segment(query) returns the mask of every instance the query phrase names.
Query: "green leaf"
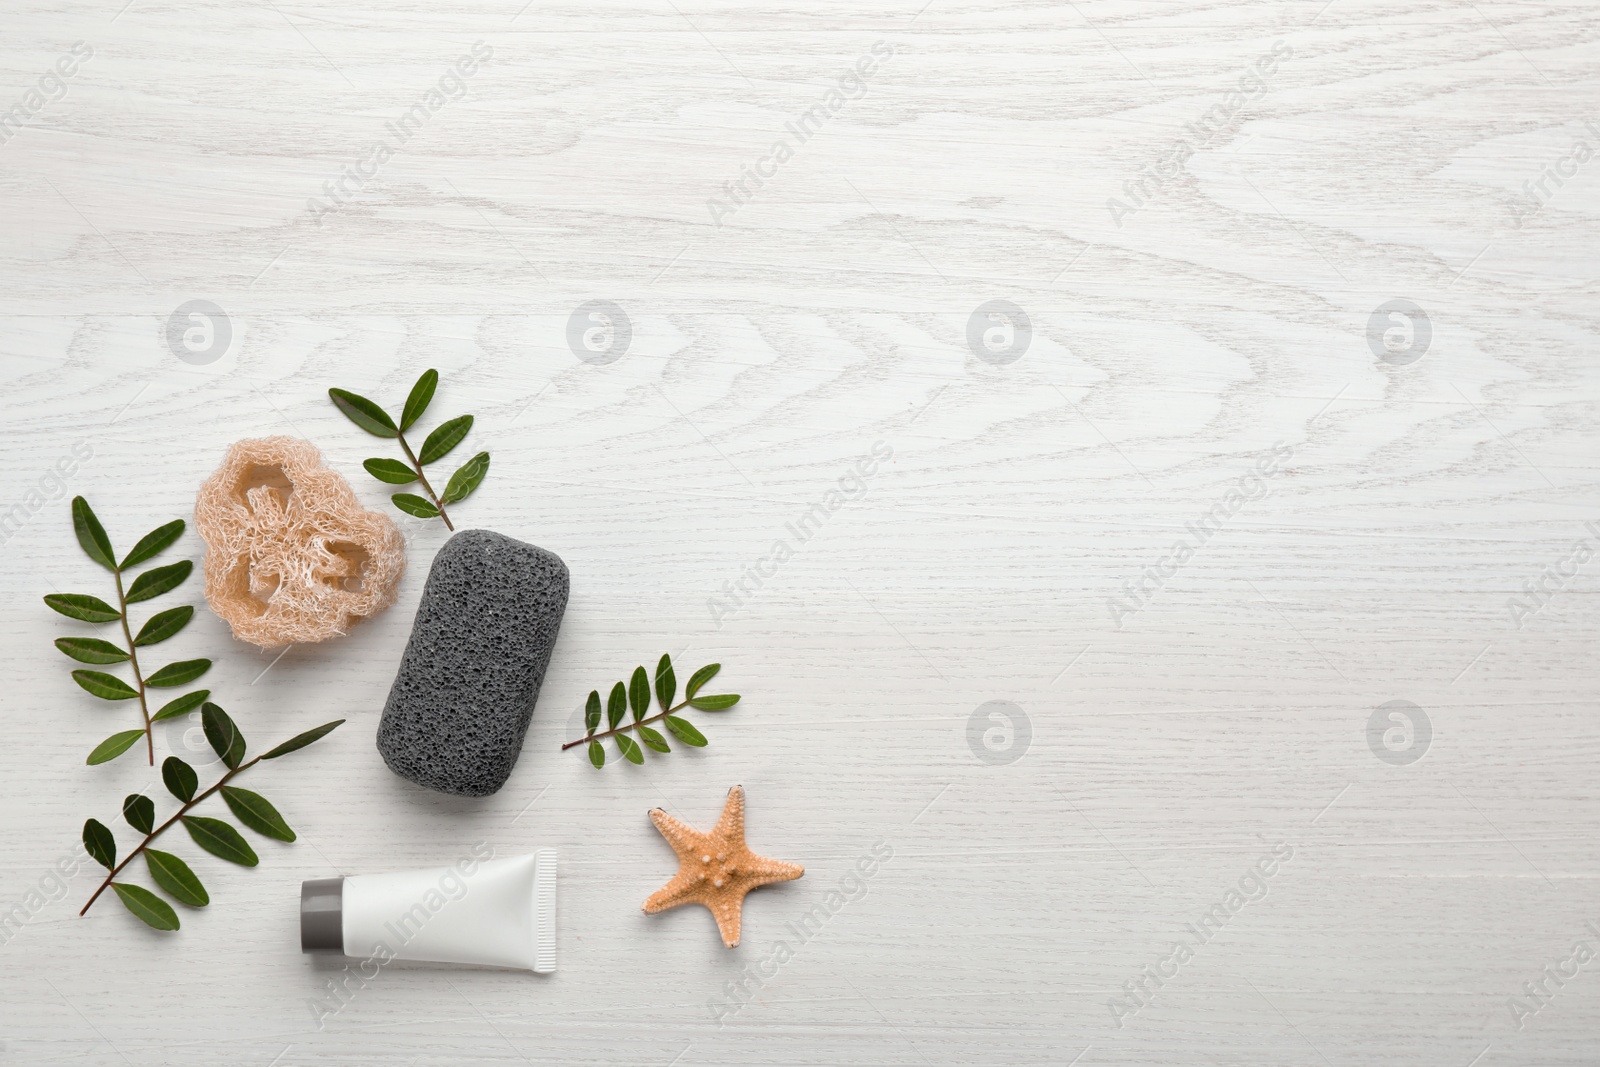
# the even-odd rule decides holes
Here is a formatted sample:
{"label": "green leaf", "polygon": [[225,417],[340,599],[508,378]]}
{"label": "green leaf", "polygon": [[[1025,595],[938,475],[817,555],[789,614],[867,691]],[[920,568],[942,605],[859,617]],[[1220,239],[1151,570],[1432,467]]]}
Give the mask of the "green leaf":
{"label": "green leaf", "polygon": [[391,499],[395,506],[408,514],[421,518],[431,518],[439,516],[439,511],[437,507],[427,500],[417,495],[405,493],[398,493],[393,495]]}
{"label": "green leaf", "polygon": [[154,825],[154,803],[149,797],[141,794],[130,794],[124,800],[122,809],[124,817],[130,826],[141,833],[150,834]]}
{"label": "green leaf", "polygon": [[669,710],[673,699],[676,693],[676,679],[669,655],[664,654],[658,663],[655,679],[656,694],[662,711]]}
{"label": "green leaf", "polygon": [[177,540],[185,530],[185,521],[178,519],[157,528],[140,540],[121,563],[120,568],[124,570],[150,559],[164,550]]}
{"label": "green leaf", "polygon": [[118,620],[121,616],[119,611],[97,597],[83,594],[51,594],[43,597],[45,604],[58,613],[82,621],[99,624]]}
{"label": "green leaf", "polygon": [[119,647],[104,640],[84,638],[59,638],[54,642],[56,647],[66,655],[80,662],[99,664],[119,663],[129,659],[129,654]]}
{"label": "green leaf", "polygon": [[182,630],[192,619],[194,612],[193,605],[182,605],[159,613],[148,620],[140,630],[133,643],[138,648],[164,641]]}
{"label": "green leaf", "polygon": [[146,687],[174,687],[184,685],[206,673],[212,665],[212,661],[208,659],[196,659],[168,664],[145,678]]}
{"label": "green leaf", "polygon": [[398,460],[385,458],[369,458],[362,463],[368,473],[380,481],[391,484],[406,484],[418,480],[414,470],[406,464]]}
{"label": "green leaf", "polygon": [[244,755],[246,746],[244,738],[234,722],[220,706],[207,701],[202,708],[202,720],[204,732],[213,749],[230,769],[237,769]]}
{"label": "green leaf", "polygon": [[404,405],[400,427],[402,431],[409,429],[425,411],[433,398],[439,378],[438,371],[429,368],[419,378],[410,392]]}
{"label": "green leaf", "polygon": [[102,699],[111,700],[133,699],[138,697],[138,692],[121,679],[104,672],[79,669],[72,671],[72,677],[84,690]]}
{"label": "green leaf", "polygon": [[86,759],[86,763],[91,766],[108,762],[125,752],[144,736],[143,728],[115,733],[97,746]]}
{"label": "green leaf", "polygon": [[641,666],[636,668],[631,677],[629,687],[629,699],[635,721],[642,719],[649,706],[650,700],[650,686],[648,676],[644,668]]}
{"label": "green leaf", "polygon": [[161,721],[185,715],[201,705],[208,699],[210,694],[210,690],[197,690],[175,699],[164,705],[152,717],[152,721]]}
{"label": "green leaf", "polygon": [[690,701],[690,706],[703,711],[717,711],[724,710],[738,703],[740,699],[739,694],[726,694],[696,697]]}
{"label": "green leaf", "polygon": [[642,750],[634,739],[625,734],[616,734],[615,739],[618,749],[627,760],[636,764],[642,764],[644,759]]}
{"label": "green leaf", "polygon": [[112,882],[111,886],[129,912],[154,929],[167,931],[180,929],[179,919],[171,906],[154,893],[136,884]]}
{"label": "green leaf", "polygon": [[150,599],[169,591],[184,582],[193,570],[193,561],[183,560],[176,563],[147,571],[137,577],[129,588],[125,598],[127,603],[135,603]]}
{"label": "green leaf", "polygon": [[109,570],[115,572],[117,568],[111,543],[103,527],[84,497],[78,496],[73,499],[71,507],[75,532],[80,545],[89,557]]}
{"label": "green leaf", "polygon": [[638,726],[638,731],[645,745],[657,752],[670,752],[670,748],[665,739],[658,731],[646,726]]}
{"label": "green leaf", "polygon": [[154,881],[170,895],[182,903],[194,907],[203,907],[209,904],[209,896],[203,885],[185,861],[169,853],[147,848],[144,853],[150,873]]}
{"label": "green leaf", "polygon": [[605,752],[602,744],[598,741],[591,741],[588,747],[588,752],[589,758],[593,766],[597,769],[603,767],[605,760]]}
{"label": "green leaf", "polygon": [[177,756],[167,756],[162,765],[162,777],[167,788],[175,797],[186,803],[193,799],[198,786],[198,776],[193,767]]}
{"label": "green leaf", "polygon": [[664,720],[667,727],[674,736],[684,743],[693,747],[705,747],[708,743],[706,739],[694,725],[684,718],[668,715]]}
{"label": "green leaf", "polygon": [[607,711],[608,728],[614,729],[622,720],[626,712],[627,704],[627,695],[623,684],[619,682],[615,684],[609,695]]}
{"label": "green leaf", "polygon": [[252,791],[232,786],[222,786],[221,793],[226,803],[240,822],[259,833],[284,842],[296,841],[296,835],[272,804],[259,794]]}
{"label": "green leaf", "polygon": [[602,712],[600,699],[597,689],[590,693],[586,706],[585,717],[586,734],[593,734],[600,723]]}
{"label": "green leaf", "polygon": [[235,828],[223,820],[200,816],[187,815],[181,820],[197,845],[220,858],[251,868],[259,863],[259,858],[249,844]]}
{"label": "green leaf", "polygon": [[334,730],[346,720],[339,719],[304,732],[266,752],[259,758],[264,759],[274,759],[307,746],[313,743]]}
{"label": "green leaf", "polygon": [[443,423],[427,436],[418,455],[419,462],[424,465],[431,464],[449,453],[462,441],[472,427],[475,418],[471,415],[463,415]]}
{"label": "green leaf", "polygon": [[115,838],[109,828],[92,818],[85,821],[82,837],[85,848],[90,856],[107,869],[114,867],[117,853]]}
{"label": "green leaf", "polygon": [[378,405],[366,398],[342,389],[330,388],[329,395],[338,408],[354,423],[375,436],[393,438],[398,436],[398,429],[389,415]]}
{"label": "green leaf", "polygon": [[686,698],[693,698],[704,684],[712,678],[720,669],[720,663],[714,663],[702,667],[692,675],[685,691]]}
{"label": "green leaf", "polygon": [[460,468],[451,476],[441,500],[447,504],[456,502],[467,497],[481,484],[489,469],[490,457],[488,452],[480,452]]}

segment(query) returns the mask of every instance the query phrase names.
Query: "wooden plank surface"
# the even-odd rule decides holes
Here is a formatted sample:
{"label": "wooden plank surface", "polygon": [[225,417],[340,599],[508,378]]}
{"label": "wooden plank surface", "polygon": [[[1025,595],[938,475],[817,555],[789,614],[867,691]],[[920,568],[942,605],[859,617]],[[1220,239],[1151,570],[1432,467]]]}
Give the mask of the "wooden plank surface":
{"label": "wooden plank surface", "polygon": [[[0,40],[0,188],[4,188],[0,629],[7,655],[0,877],[0,1062],[25,1064],[998,1064],[1575,1065],[1595,1062],[1600,963],[1561,962],[1600,948],[1596,694],[1600,285],[1600,9],[1578,3],[1353,0],[753,5],[703,1],[424,5],[25,2]],[[85,629],[48,612],[39,597],[106,584],[72,539],[67,501],[85,494],[120,542],[192,510],[195,491],[234,439],[279,433],[310,438],[372,508],[389,507],[360,460],[386,452],[327,403],[334,384],[395,403],[427,366],[442,371],[437,413],[472,412],[494,468],[458,518],[557,551],[573,571],[572,599],[520,765],[499,795],[475,802],[421,792],[386,771],[371,741],[441,529],[403,516],[410,565],[397,606],[334,642],[262,654],[202,608],[183,647],[218,661],[206,681],[257,745],[335,716],[350,724],[259,781],[301,835],[246,871],[191,852],[214,897],[172,936],[146,930],[109,900],[76,917],[96,878],[52,879],[87,816],[112,819],[124,793],[160,787],[134,757],[88,769],[82,755],[129,716],[80,692],[49,640]],[[449,863],[477,844],[560,849],[560,969],[554,976],[394,963],[326,1012],[337,971],[296,951],[301,879]],[[686,670],[716,660],[740,707],[702,720],[709,748],[597,771],[559,743],[580,733],[583,697],[666,651]],[[747,787],[751,845],[808,873],[749,898],[742,947],[724,950],[704,910],[639,913],[675,866],[646,809],[709,825],[733,783]],[[832,899],[832,914],[804,941],[787,931]],[[157,736],[169,752],[204,744],[186,725]]]}

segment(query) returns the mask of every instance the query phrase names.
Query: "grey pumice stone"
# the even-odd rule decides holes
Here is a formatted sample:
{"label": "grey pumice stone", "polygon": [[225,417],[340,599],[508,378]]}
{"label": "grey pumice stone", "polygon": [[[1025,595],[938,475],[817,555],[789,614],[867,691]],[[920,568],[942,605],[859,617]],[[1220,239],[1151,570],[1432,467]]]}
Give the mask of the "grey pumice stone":
{"label": "grey pumice stone", "polygon": [[460,796],[487,796],[499,790],[515,766],[559,629],[569,594],[569,572],[563,561],[551,552],[490,531],[466,530],[457,532],[438,552],[430,571],[409,640],[378,728],[377,747],[389,768],[402,777],[433,790]]}

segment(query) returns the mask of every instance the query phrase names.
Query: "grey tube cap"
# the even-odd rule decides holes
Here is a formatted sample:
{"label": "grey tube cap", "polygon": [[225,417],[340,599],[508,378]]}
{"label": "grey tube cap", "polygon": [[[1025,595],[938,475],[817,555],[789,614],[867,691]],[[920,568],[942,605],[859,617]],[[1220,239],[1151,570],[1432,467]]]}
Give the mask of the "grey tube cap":
{"label": "grey tube cap", "polygon": [[322,952],[343,954],[342,915],[342,897],[343,877],[302,881],[300,919],[302,953]]}

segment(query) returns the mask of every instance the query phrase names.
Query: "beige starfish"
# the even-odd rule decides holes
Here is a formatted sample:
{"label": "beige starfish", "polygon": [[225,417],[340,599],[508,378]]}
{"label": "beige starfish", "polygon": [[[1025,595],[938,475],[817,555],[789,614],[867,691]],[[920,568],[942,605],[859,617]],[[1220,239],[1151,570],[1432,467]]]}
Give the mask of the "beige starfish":
{"label": "beige starfish", "polygon": [[652,822],[680,858],[680,869],[675,877],[643,903],[643,911],[651,914],[689,903],[702,903],[712,912],[727,948],[739,945],[743,902],[747,893],[758,886],[800,878],[805,871],[801,865],[782,862],[756,855],[746,846],[744,829],[745,797],[741,784],[732,787],[719,821],[709,833],[698,832],[657,807],[648,813]]}

